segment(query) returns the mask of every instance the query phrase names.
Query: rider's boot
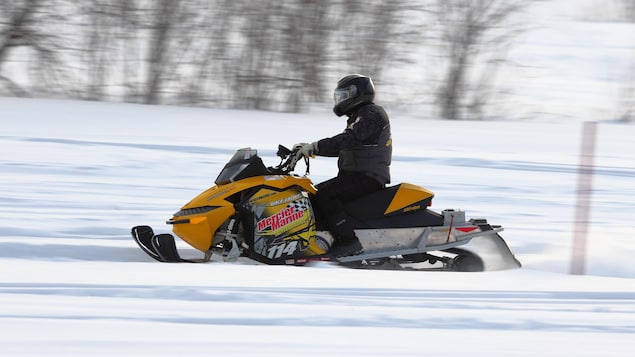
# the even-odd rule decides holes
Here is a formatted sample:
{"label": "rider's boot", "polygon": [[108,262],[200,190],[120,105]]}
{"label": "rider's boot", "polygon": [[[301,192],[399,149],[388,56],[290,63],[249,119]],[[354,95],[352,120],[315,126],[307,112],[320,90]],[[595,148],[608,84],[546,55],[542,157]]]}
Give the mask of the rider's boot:
{"label": "rider's boot", "polygon": [[329,250],[328,254],[334,258],[363,254],[363,248],[357,236],[356,236],[353,228],[345,213],[339,213],[331,218],[331,232],[336,237],[336,242]]}

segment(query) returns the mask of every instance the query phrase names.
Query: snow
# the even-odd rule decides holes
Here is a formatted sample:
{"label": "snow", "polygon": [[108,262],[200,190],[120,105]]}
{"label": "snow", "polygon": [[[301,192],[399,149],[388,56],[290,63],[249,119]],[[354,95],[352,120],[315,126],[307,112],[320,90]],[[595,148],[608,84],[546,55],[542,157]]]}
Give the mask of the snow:
{"label": "snow", "polygon": [[[554,14],[538,17],[542,27],[513,55],[536,65],[524,90],[522,107],[533,114],[531,120],[461,122],[424,119],[389,107],[394,139],[393,183],[411,182],[435,191],[433,209],[458,208],[506,228],[502,235],[523,265],[522,269],[480,273],[459,273],[351,270],[323,263],[305,267],[262,266],[251,262],[192,264],[161,264],[146,256],[128,235],[132,225],[149,224],[159,233],[170,232],[164,220],[200,191],[208,187],[237,148],[256,147],[267,164],[276,164],[276,145],[316,140],[340,131],[344,123],[324,108],[301,114],[288,114],[70,101],[0,98],[0,312],[0,356],[222,355],[387,356],[632,356],[635,327],[635,274],[632,214],[635,207],[634,125],[615,122],[615,84],[632,27],[622,23],[562,21],[567,1],[557,1]],[[574,225],[577,174],[583,121],[598,120],[596,163],[585,276],[569,275]],[[317,183],[336,174],[335,159],[317,158],[311,163],[311,178]],[[182,255],[194,257],[199,253],[178,242]]]}
{"label": "snow", "polygon": [[[480,356],[519,355],[630,356],[635,323],[635,269],[631,262],[635,252],[629,215],[633,212],[635,164],[632,156],[634,125],[600,122],[586,277],[569,274],[581,123],[519,122],[452,122],[393,115],[394,157],[393,182],[407,181],[430,188],[437,193],[432,208],[465,208],[469,217],[482,216],[505,227],[503,235],[524,266],[517,270],[481,273],[455,273],[351,270],[323,263],[308,267],[261,266],[251,263],[161,264],[146,256],[129,237],[130,226],[149,223],[159,232],[170,232],[164,220],[212,181],[236,148],[251,146],[259,150],[266,163],[276,164],[275,145],[318,139],[340,129],[340,121],[320,112],[298,115],[141,105],[2,98],[0,104],[3,132],[0,138],[2,179],[0,204],[3,226],[0,235],[0,354],[5,355],[173,355],[177,353],[235,355],[412,355],[439,354]],[[334,159],[313,159],[311,178],[318,182],[336,174]],[[180,243],[179,247],[187,257],[198,253]]]}

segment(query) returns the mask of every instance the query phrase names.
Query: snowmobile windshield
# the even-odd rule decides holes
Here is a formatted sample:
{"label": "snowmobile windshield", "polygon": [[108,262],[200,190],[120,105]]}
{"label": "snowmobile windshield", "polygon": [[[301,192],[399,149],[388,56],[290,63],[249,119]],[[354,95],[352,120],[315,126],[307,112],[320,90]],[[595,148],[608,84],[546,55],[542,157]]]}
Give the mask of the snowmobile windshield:
{"label": "snowmobile windshield", "polygon": [[214,182],[218,185],[226,184],[237,181],[245,178],[269,174],[268,170],[258,155],[256,150],[248,148],[238,150],[224,167]]}
{"label": "snowmobile windshield", "polygon": [[334,104],[337,105],[342,102],[350,98],[354,98],[357,94],[357,88],[354,84],[350,86],[345,88],[337,88],[334,92]]}

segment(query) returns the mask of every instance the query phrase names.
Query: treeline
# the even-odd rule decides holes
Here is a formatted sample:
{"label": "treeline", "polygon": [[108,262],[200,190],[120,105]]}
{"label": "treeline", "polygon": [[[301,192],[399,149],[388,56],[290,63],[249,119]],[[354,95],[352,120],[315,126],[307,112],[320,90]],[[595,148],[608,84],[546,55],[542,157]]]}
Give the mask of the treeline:
{"label": "treeline", "polygon": [[[155,104],[155,103],[282,111],[301,111],[307,103],[328,101],[336,79],[347,73],[369,74],[380,84],[397,88],[402,81],[417,86],[412,95],[427,95],[437,103],[440,115],[452,119],[481,116],[495,85],[491,80],[506,50],[523,26],[510,21],[530,2],[513,0],[281,0],[275,1],[229,0],[0,0],[0,94],[19,96],[50,96]],[[407,72],[387,77],[386,72],[402,67],[414,68],[418,75]],[[422,83],[412,83],[412,78],[419,76]]]}

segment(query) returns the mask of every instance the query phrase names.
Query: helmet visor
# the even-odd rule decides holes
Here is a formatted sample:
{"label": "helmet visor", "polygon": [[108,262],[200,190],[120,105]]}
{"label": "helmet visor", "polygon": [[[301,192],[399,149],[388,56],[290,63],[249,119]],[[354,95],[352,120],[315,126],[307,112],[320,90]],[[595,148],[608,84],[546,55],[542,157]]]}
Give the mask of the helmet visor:
{"label": "helmet visor", "polygon": [[337,105],[342,102],[357,95],[357,88],[354,84],[350,86],[345,88],[339,88],[335,89],[334,94],[334,105]]}

